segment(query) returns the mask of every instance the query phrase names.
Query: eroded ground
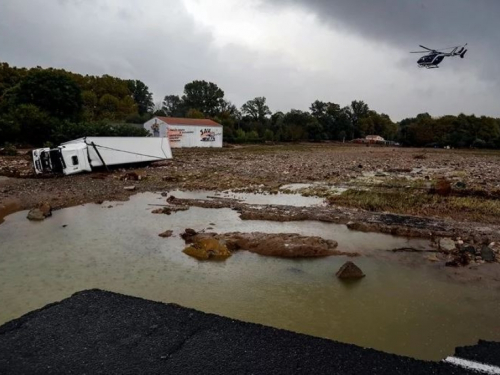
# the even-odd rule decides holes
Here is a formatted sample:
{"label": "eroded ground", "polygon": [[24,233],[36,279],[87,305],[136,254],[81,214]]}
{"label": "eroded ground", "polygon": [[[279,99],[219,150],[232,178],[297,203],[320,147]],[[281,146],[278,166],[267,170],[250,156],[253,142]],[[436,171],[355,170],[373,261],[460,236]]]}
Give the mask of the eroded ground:
{"label": "eroded ground", "polygon": [[[174,159],[148,167],[134,170],[137,174],[123,170],[50,178],[33,178],[29,156],[0,157],[0,175],[7,176],[0,179],[0,213],[7,214],[16,209],[28,209],[41,202],[47,202],[57,209],[84,203],[108,200],[122,200],[135,193],[148,191],[195,190],[286,193],[323,197],[329,205],[320,212],[330,221],[345,222],[356,221],[367,225],[357,225],[358,229],[420,235],[428,229],[436,234],[443,233],[458,235],[465,232],[494,241],[499,237],[498,227],[500,214],[500,153],[491,151],[388,148],[333,145],[300,144],[292,145],[252,146],[217,149],[194,149],[174,150]],[[396,218],[379,214],[388,213],[418,215],[420,219]],[[302,216],[322,220],[315,209],[309,213],[291,215],[294,220]],[[264,210],[259,214],[268,218],[274,215],[273,210]],[[133,186],[133,191],[124,189]]]}

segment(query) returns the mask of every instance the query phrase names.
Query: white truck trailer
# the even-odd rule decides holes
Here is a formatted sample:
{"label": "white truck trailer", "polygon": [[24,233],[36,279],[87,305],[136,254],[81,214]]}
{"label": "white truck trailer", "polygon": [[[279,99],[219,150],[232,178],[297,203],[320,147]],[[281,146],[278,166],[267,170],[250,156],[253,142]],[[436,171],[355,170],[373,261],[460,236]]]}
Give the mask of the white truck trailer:
{"label": "white truck trailer", "polygon": [[97,167],[104,167],[157,161],[173,158],[168,138],[136,137],[85,137],[64,143],[54,149],[46,148],[37,149],[32,151],[34,169],[37,174],[47,173],[62,173],[69,175],[92,170]]}

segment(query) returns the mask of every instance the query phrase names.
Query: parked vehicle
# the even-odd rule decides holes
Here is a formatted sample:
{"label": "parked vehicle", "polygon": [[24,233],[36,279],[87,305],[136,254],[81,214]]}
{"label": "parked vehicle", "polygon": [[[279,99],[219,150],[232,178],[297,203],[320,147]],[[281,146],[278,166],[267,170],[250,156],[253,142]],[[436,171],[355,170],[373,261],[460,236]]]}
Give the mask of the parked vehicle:
{"label": "parked vehicle", "polygon": [[154,138],[150,137],[85,137],[64,143],[55,148],[41,148],[32,151],[34,169],[37,174],[48,173],[61,173],[68,175],[84,172],[89,172],[99,167],[106,168],[110,166],[158,161],[172,158],[171,149],[167,137]]}

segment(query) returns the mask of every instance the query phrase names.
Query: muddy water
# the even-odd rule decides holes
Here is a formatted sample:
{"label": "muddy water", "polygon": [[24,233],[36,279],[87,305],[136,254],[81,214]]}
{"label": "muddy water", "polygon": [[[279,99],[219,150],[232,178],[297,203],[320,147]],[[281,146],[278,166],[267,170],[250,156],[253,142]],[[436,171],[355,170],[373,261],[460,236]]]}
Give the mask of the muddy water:
{"label": "muddy water", "polygon": [[[26,221],[26,211],[8,216],[0,228],[0,324],[83,289],[99,288],[160,301],[176,303],[201,310],[239,319],[425,359],[440,359],[451,354],[456,346],[474,343],[478,339],[500,340],[499,320],[500,306],[498,293],[471,285],[449,282],[438,272],[430,267],[406,267],[388,257],[380,258],[374,255],[376,251],[404,246],[427,247],[424,241],[409,241],[384,235],[352,232],[340,225],[312,222],[289,223],[240,221],[235,211],[194,208],[168,216],[151,214],[152,204],[161,204],[165,200],[154,194],[141,194],[124,203],[106,203],[102,205],[90,204],[54,212],[52,217],[40,223]],[[183,242],[177,235],[187,227],[199,230],[208,227],[211,222],[216,232],[239,231],[292,232],[308,235],[318,235],[339,241],[339,250],[359,251],[366,255],[354,260],[368,276],[359,282],[347,284],[338,281],[334,274],[347,258],[336,257],[308,260],[275,259],[239,251],[225,262],[211,263],[198,261],[182,254]],[[177,237],[162,239],[157,234],[171,228]]]}
{"label": "muddy water", "polygon": [[213,199],[211,198],[233,199],[242,203],[258,205],[266,205],[270,204],[277,205],[285,205],[303,207],[319,206],[324,205],[325,200],[318,197],[308,197],[292,194],[284,194],[280,193],[276,194],[252,193],[241,193],[229,191],[223,192],[197,191],[171,191],[170,194],[181,199]]}

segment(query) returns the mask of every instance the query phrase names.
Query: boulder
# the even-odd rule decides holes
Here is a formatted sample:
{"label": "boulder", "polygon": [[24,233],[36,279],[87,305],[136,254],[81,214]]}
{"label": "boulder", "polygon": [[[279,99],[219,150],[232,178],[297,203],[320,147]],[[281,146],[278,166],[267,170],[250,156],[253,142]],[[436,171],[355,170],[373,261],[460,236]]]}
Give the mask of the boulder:
{"label": "boulder", "polygon": [[30,210],[27,216],[28,219],[34,221],[41,221],[45,219],[45,217],[40,209],[36,208]]}
{"label": "boulder", "polygon": [[365,275],[358,266],[357,266],[352,262],[348,261],[350,262],[347,262],[340,268],[336,274],[337,277],[341,279],[359,279],[365,277]]}
{"label": "boulder", "polygon": [[28,212],[27,218],[30,220],[37,221],[41,221],[48,217],[52,215],[52,207],[47,203],[42,203]]}
{"label": "boulder", "polygon": [[489,262],[494,262],[495,260],[495,254],[493,250],[488,246],[483,246],[481,249],[481,256],[484,261]]}
{"label": "boulder", "polygon": [[164,238],[168,238],[172,236],[173,235],[173,231],[172,230],[168,230],[164,232],[159,234],[160,237]]}
{"label": "boulder", "polygon": [[203,239],[196,240],[193,245],[188,247],[183,250],[184,253],[199,260],[224,260],[232,255],[224,243],[214,238],[201,238]]}
{"label": "boulder", "polygon": [[455,242],[452,239],[448,238],[441,238],[439,241],[439,249],[444,252],[451,252],[455,250],[456,248]]}
{"label": "boulder", "polygon": [[181,238],[183,238],[186,242],[190,242],[193,237],[197,235],[197,232],[194,230],[190,228],[186,228],[184,233],[181,234]]}
{"label": "boulder", "polygon": [[52,207],[47,203],[42,203],[37,207],[42,213],[45,217],[53,216],[52,215]]}

